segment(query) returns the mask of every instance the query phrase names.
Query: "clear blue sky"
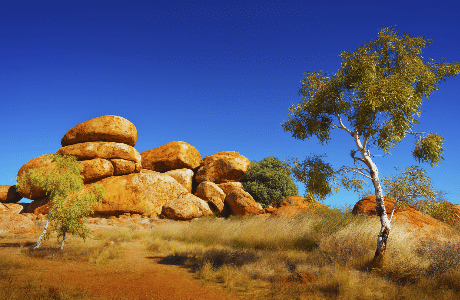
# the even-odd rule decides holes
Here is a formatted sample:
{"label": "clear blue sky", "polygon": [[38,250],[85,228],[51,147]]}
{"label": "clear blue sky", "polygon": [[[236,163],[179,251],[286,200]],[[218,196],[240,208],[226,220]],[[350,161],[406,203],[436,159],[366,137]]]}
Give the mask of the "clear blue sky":
{"label": "clear blue sky", "polygon": [[[138,137],[135,148],[140,152],[158,147],[172,141],[184,141],[196,147],[203,157],[222,151],[236,151],[251,160],[259,161],[268,156],[297,158],[301,161],[311,153],[326,153],[332,166],[353,165],[349,154],[354,145],[353,140],[343,131],[335,131],[329,144],[323,147],[316,138],[304,141],[295,139],[279,125],[289,119],[288,107],[303,101],[298,92],[305,72],[321,70],[335,72],[340,68],[341,60],[339,54],[347,49],[351,51],[376,37],[382,26],[396,26],[400,36],[405,32],[434,40],[423,53],[424,58],[460,62],[460,1],[301,1],[225,1],[189,2],[165,1],[2,1],[0,12],[0,99],[1,103],[0,134],[0,184],[15,184],[18,170],[32,158],[57,151],[61,146],[60,141],[67,130],[84,121],[104,115],[119,115],[129,120],[137,127]],[[394,167],[422,166],[433,180],[435,187],[450,193],[447,200],[459,204],[460,189],[457,175],[460,168],[458,123],[460,78],[454,77],[439,85],[440,89],[424,100],[420,122],[414,129],[435,132],[445,137],[445,161],[439,166],[420,165],[412,158],[413,138],[409,136],[393,150],[391,156],[374,159],[382,177],[395,174]],[[325,199],[324,204],[340,206],[357,202],[360,196],[351,192],[342,191]],[[296,182],[302,196],[305,190],[302,183]]]}

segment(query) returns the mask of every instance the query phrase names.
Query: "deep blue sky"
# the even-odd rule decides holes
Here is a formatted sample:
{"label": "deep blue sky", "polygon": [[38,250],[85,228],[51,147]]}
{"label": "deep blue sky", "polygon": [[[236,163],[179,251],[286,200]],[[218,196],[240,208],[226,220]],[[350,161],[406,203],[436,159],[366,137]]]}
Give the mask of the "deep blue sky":
{"label": "deep blue sky", "polygon": [[[298,92],[305,72],[321,70],[335,72],[341,67],[340,53],[346,50],[352,51],[363,44],[376,38],[382,26],[395,26],[401,37],[404,32],[434,40],[423,53],[423,58],[460,62],[460,1],[286,1],[280,2],[230,1],[184,2],[170,1],[2,1],[0,8],[0,99],[1,103],[0,134],[0,184],[15,184],[18,170],[32,158],[57,151],[61,147],[60,142],[67,130],[84,121],[104,115],[118,115],[130,120],[138,129],[138,139],[135,147],[139,152],[158,147],[172,141],[184,141],[196,147],[203,157],[222,151],[236,151],[251,160],[259,161],[268,156],[298,158],[301,162],[309,153],[328,154],[327,160],[335,167],[352,164],[349,154],[354,145],[352,138],[343,131],[335,131],[329,144],[323,147],[316,138],[304,141],[295,139],[279,125],[289,119],[288,107],[303,101]],[[436,188],[450,193],[448,201],[459,204],[460,191],[457,174],[460,167],[458,129],[460,78],[454,77],[441,84],[440,89],[424,100],[420,122],[413,130],[435,132],[445,137],[445,161],[439,166],[421,165],[432,179]],[[409,135],[389,156],[375,159],[381,176],[396,174],[394,168],[420,164],[412,158],[413,138]],[[325,199],[324,204],[340,206],[356,203],[360,196],[351,192],[342,191]],[[302,196],[306,190],[302,183],[296,182]]]}

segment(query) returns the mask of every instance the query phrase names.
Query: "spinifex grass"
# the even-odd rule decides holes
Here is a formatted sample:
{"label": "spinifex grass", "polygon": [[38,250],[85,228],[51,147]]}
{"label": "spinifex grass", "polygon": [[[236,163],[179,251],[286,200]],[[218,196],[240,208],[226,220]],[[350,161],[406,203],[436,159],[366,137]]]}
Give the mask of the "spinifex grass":
{"label": "spinifex grass", "polygon": [[[373,269],[369,267],[376,248],[376,236],[380,229],[379,219],[362,216],[352,216],[349,211],[345,213],[336,209],[331,211],[318,211],[314,214],[306,213],[290,219],[284,219],[252,217],[223,219],[217,218],[204,218],[187,223],[167,224],[154,228],[150,234],[149,250],[166,256],[166,261],[190,267],[198,278],[222,283],[228,288],[239,291],[249,298],[272,299],[456,299],[460,290],[460,250],[441,244],[434,246],[419,244],[404,225],[394,224],[388,242],[387,259],[382,269]],[[308,272],[318,275],[319,279],[310,284],[274,286],[270,283],[270,278],[277,275],[288,275],[298,272]]]}

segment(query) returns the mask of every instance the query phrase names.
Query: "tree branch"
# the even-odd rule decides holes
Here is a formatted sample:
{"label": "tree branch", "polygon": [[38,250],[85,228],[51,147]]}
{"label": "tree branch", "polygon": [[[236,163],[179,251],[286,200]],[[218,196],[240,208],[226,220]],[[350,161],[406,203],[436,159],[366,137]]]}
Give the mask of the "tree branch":
{"label": "tree branch", "polygon": [[336,114],[336,118],[337,117],[339,122],[341,126],[341,127],[336,126],[338,127],[336,128],[339,128],[343,129],[349,133],[349,134],[353,136],[353,133],[347,128],[346,127],[342,122],[341,118],[340,118],[339,114]]}
{"label": "tree branch", "polygon": [[367,169],[363,168],[343,168],[336,173],[342,175],[349,173],[350,172],[354,172],[363,176],[369,179],[373,179],[368,175],[367,175],[360,171],[364,171],[369,172]]}

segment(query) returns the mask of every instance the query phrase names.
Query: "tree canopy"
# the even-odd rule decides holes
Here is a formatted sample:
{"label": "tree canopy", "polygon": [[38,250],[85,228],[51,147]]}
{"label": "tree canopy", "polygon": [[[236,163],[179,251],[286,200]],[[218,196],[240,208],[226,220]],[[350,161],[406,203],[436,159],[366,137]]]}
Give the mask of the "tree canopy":
{"label": "tree canopy", "polygon": [[[80,173],[83,167],[77,161],[75,157],[68,155],[63,156],[59,153],[43,155],[44,159],[50,159],[54,167],[51,171],[44,167],[33,169],[24,173],[18,177],[16,186],[19,190],[24,188],[29,182],[33,185],[46,190],[50,200],[50,207],[45,228],[37,243],[37,248],[39,247],[42,239],[48,239],[51,232],[56,231],[58,235],[63,237],[61,249],[63,249],[66,232],[80,236],[84,239],[89,236],[90,232],[84,225],[85,216],[93,212],[93,207],[103,199],[105,190],[104,187],[97,184],[93,184],[89,192],[83,193],[83,177]],[[50,220],[52,223],[51,231],[46,231]]]}

